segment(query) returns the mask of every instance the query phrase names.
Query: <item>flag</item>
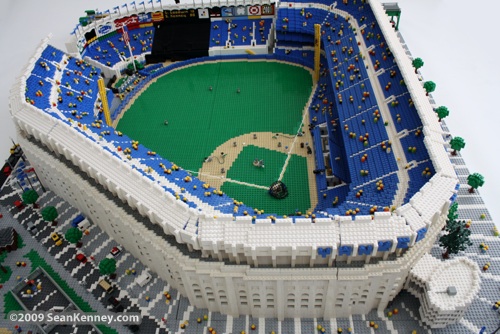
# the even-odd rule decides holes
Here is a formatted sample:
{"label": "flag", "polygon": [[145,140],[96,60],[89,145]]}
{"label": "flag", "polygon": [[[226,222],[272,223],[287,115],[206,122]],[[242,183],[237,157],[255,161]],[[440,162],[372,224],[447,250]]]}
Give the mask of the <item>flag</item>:
{"label": "flag", "polygon": [[105,13],[110,13],[110,10],[109,9],[104,12]]}
{"label": "flag", "polygon": [[157,3],[161,3],[161,0],[157,0]]}
{"label": "flag", "polygon": [[117,10],[119,9],[119,6],[117,6],[112,9]]}
{"label": "flag", "polygon": [[144,1],[143,1],[138,4],[140,5],[144,5]]}
{"label": "flag", "polygon": [[134,0],[131,4],[131,5],[135,5],[135,1]]}
{"label": "flag", "polygon": [[154,0],[149,0],[148,3],[152,3],[153,1]]}
{"label": "flag", "polygon": [[129,8],[127,7],[129,6],[125,3],[126,4],[122,5],[122,8],[125,7]]}
{"label": "flag", "polygon": [[122,27],[123,31],[123,35],[122,33],[123,39],[123,40],[126,44],[130,46],[129,44],[130,40],[129,42],[129,37],[126,27],[126,25],[125,25]]}

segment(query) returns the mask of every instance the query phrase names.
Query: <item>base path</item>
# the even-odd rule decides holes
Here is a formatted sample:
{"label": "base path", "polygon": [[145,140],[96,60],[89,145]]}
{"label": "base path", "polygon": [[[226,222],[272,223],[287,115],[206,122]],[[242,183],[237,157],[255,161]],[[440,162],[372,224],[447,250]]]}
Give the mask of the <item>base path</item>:
{"label": "base path", "polygon": [[[267,132],[255,132],[235,137],[218,146],[210,155],[214,158],[209,162],[204,162],[198,172],[197,177],[201,180],[208,183],[213,187],[220,190],[222,186],[225,182],[235,182],[241,184],[238,180],[233,180],[226,178],[226,174],[241,153],[245,146],[252,145],[258,147],[276,151],[281,153],[288,154],[295,137],[287,134]],[[315,168],[315,160],[313,154],[307,154],[306,148],[301,148],[300,144],[296,144],[291,153],[306,158],[307,164],[307,171],[309,187],[309,194],[311,206],[308,211],[316,207],[318,203],[316,181],[313,171]],[[312,137],[309,131],[305,131],[304,135],[298,138],[298,143],[312,143]],[[246,184],[249,186],[253,186],[264,189],[268,189],[269,185],[256,185]],[[279,171],[276,175],[276,181],[279,177]],[[223,167],[226,173],[220,172]],[[257,138],[253,139],[255,133]],[[221,158],[223,152],[225,156]],[[282,147],[278,146],[280,142]]]}

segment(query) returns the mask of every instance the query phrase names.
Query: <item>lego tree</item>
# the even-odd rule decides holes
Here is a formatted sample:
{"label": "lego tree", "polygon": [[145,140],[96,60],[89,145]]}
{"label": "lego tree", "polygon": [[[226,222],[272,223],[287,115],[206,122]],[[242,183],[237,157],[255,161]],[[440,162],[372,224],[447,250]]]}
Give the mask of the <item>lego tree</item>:
{"label": "lego tree", "polygon": [[74,227],[72,227],[67,231],[65,235],[65,239],[74,244],[76,244],[76,247],[80,247],[82,246],[82,242],[80,241],[83,235],[83,234],[78,228]]}
{"label": "lego tree", "polygon": [[[449,222],[450,221],[458,219],[458,214],[457,212],[458,208],[458,204],[459,203],[455,202],[450,206],[447,217]],[[443,229],[444,229],[447,227],[445,226]]]}
{"label": "lego tree", "polygon": [[[7,268],[3,266],[3,261],[4,261],[6,256],[8,256],[3,252],[7,252],[8,254],[7,250],[0,250],[0,269],[3,273],[8,274],[8,272],[9,272]],[[0,282],[4,283],[7,279],[3,278],[0,278]],[[3,280],[5,279],[5,281]]]}
{"label": "lego tree", "polygon": [[412,62],[412,64],[415,69],[415,73],[417,73],[418,69],[422,67],[424,64],[423,60],[420,58],[415,58]]}
{"label": "lego tree", "polygon": [[449,115],[449,111],[447,107],[443,106],[441,106],[435,109],[436,114],[437,113],[439,120],[440,123],[442,119],[443,119]]}
{"label": "lego tree", "polygon": [[34,209],[39,207],[37,203],[36,203],[39,197],[38,193],[34,190],[31,189],[24,192],[23,191],[22,198],[24,203],[29,204],[33,204]]}
{"label": "lego tree", "polygon": [[140,70],[144,69],[144,64],[139,62],[140,61],[134,60],[134,64],[133,63],[129,63],[127,66],[127,70],[128,69],[131,71],[135,70],[134,69],[134,65],[135,63],[135,69]]}
{"label": "lego tree", "polygon": [[455,137],[450,141],[450,145],[451,147],[454,151],[450,154],[455,155],[461,150],[461,149],[465,147],[465,142],[463,138],[459,137]]}
{"label": "lego tree", "polygon": [[471,231],[465,227],[466,222],[458,220],[447,220],[447,223],[445,227],[445,234],[440,237],[439,241],[439,245],[447,250],[442,255],[443,259],[448,259],[450,254],[456,254],[460,251],[465,250],[468,246],[473,245],[469,238],[471,233]]}
{"label": "lego tree", "polygon": [[51,221],[53,226],[57,225],[57,221],[56,220],[58,216],[58,213],[56,208],[52,206],[48,206],[44,208],[41,210],[42,218],[46,221]]}
{"label": "lego tree", "polygon": [[436,84],[432,81],[426,81],[423,86],[426,91],[426,95],[428,95],[430,93],[434,92],[436,88]]}
{"label": "lego tree", "polygon": [[472,173],[474,174],[470,174],[467,178],[467,183],[471,188],[469,189],[469,193],[474,193],[476,189],[484,185],[484,178],[481,174],[477,173]]}
{"label": "lego tree", "polygon": [[113,278],[117,275],[115,274],[116,268],[116,260],[113,258],[106,258],[102,260],[101,260],[99,264],[99,270],[102,275],[108,275],[111,277],[109,278]]}

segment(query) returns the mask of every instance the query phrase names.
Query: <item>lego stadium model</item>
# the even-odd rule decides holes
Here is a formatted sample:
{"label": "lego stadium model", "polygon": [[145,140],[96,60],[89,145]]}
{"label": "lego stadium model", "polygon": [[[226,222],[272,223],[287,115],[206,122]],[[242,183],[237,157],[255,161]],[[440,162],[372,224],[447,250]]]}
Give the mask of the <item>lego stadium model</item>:
{"label": "lego stadium model", "polygon": [[[23,150],[45,186],[70,203],[161,278],[185,296],[193,306],[231,315],[276,318],[336,318],[384,310],[404,287],[420,299],[420,316],[431,327],[443,327],[459,320],[479,291],[479,269],[469,258],[455,259],[444,264],[428,254],[444,227],[459,189],[459,179],[450,161],[446,136],[439,122],[443,109],[431,104],[428,95],[436,86],[418,75],[419,62],[408,57],[389,14],[395,11],[374,0],[230,4],[220,7],[195,8],[136,5],[97,13],[89,11],[74,31],[66,53],[51,46],[49,39],[43,40],[11,92],[10,109]],[[482,178],[476,174],[475,188],[482,185]]]}

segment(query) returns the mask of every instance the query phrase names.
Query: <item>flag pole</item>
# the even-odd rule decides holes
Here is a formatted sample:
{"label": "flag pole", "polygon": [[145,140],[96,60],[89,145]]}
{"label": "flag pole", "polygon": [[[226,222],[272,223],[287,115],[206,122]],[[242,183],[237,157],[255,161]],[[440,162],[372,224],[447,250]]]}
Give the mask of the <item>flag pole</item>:
{"label": "flag pole", "polygon": [[138,71],[137,70],[135,65],[135,61],[134,57],[130,43],[130,39],[128,35],[128,33],[126,29],[126,25],[125,24],[122,28],[124,33],[124,37],[126,38],[126,42],[128,46],[130,53],[132,61],[133,66],[134,68],[134,72]]}

